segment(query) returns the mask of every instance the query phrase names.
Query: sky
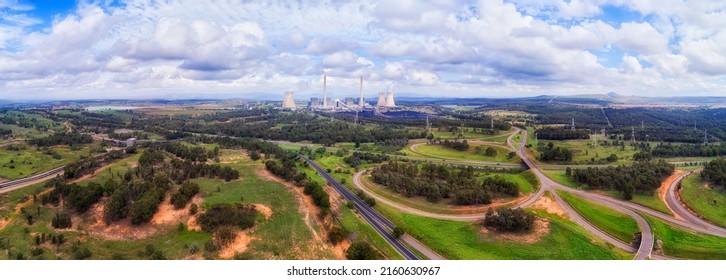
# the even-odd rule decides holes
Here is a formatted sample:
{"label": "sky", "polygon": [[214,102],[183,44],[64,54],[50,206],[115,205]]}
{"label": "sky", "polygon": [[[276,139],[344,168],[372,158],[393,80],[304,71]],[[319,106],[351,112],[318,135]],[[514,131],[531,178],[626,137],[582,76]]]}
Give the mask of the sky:
{"label": "sky", "polygon": [[328,75],[328,93],[334,97],[357,96],[360,76],[364,79],[363,90],[366,96],[377,96],[377,92],[389,90],[403,96],[438,97],[510,97],[548,94],[566,95],[618,93],[624,95],[653,96],[726,96],[726,1],[628,0],[593,0],[371,1],[344,0],[336,1],[150,0],[50,1],[0,0],[0,99],[23,100],[45,99],[160,98],[282,98],[283,91],[295,91],[298,99],[321,94],[323,75]]}

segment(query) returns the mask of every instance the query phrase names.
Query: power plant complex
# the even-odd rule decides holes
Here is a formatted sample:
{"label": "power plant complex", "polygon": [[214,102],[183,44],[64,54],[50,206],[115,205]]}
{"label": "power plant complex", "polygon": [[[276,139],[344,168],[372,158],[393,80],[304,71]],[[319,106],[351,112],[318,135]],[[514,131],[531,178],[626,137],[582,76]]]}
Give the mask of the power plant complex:
{"label": "power plant complex", "polygon": [[[381,108],[395,108],[396,106],[393,92],[389,91],[380,93],[375,107],[371,107],[370,104],[366,103],[363,96],[363,77],[360,78],[359,98],[347,97],[343,99],[331,99],[327,93],[327,75],[323,75],[323,97],[312,97],[307,104],[307,107],[312,110],[352,110],[361,111],[366,108],[373,108],[377,111]],[[294,110],[298,107],[295,102],[293,91],[285,91],[281,108]]]}

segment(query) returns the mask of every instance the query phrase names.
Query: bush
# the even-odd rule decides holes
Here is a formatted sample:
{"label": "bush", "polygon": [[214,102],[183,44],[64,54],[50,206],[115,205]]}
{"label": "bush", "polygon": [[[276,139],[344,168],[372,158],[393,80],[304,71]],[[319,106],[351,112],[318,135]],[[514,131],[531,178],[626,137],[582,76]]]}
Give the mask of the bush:
{"label": "bush", "polygon": [[214,238],[216,243],[218,247],[223,247],[234,242],[235,239],[237,235],[235,227],[229,226],[222,226],[217,229],[214,234]]}
{"label": "bush", "polygon": [[393,235],[395,238],[399,238],[405,234],[405,230],[403,228],[396,226],[393,230]]}
{"label": "bush", "polygon": [[487,227],[495,229],[499,231],[515,232],[528,231],[533,230],[535,218],[534,214],[525,211],[521,209],[505,209],[494,211],[490,208],[485,215],[484,224]]}
{"label": "bush", "polygon": [[329,230],[328,237],[329,239],[332,244],[337,244],[341,242],[345,239],[346,239],[349,233],[345,228],[338,226],[333,226],[330,231]]}
{"label": "bush", "polygon": [[184,208],[190,199],[199,192],[199,188],[198,184],[194,183],[186,183],[181,186],[177,192],[173,194],[170,201],[174,206],[175,209],[179,209]]}
{"label": "bush", "polygon": [[346,258],[350,260],[376,260],[381,258],[380,254],[369,244],[366,242],[355,242],[347,249],[346,254]]}

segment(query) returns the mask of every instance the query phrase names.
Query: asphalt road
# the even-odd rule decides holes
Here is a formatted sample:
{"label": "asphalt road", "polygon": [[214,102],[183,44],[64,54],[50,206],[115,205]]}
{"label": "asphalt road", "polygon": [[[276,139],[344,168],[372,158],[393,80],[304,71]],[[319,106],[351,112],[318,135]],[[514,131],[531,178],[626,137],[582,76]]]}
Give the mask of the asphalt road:
{"label": "asphalt road", "polygon": [[36,181],[53,178],[57,175],[62,173],[65,166],[61,166],[45,172],[43,173],[16,180],[4,182],[5,183],[0,183],[0,190],[9,189],[15,186],[29,182]]}
{"label": "asphalt road", "polygon": [[398,239],[393,236],[391,232],[395,228],[394,224],[377,212],[334,178],[326,171],[319,166],[313,161],[305,157],[300,156],[311,166],[342,196],[349,201],[354,201],[355,207],[361,215],[393,248],[407,260],[419,260],[420,258],[407,247]]}

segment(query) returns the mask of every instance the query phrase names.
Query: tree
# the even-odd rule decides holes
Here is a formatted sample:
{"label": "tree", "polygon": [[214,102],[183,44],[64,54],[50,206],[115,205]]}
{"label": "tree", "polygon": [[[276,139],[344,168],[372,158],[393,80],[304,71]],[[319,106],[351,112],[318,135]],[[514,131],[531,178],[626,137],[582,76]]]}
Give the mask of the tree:
{"label": "tree", "polygon": [[567,176],[570,176],[572,173],[572,169],[569,167],[567,167],[565,172]]}
{"label": "tree", "polygon": [[393,236],[398,239],[399,238],[405,234],[405,230],[401,227],[396,226],[393,230]]}
{"label": "tree", "polygon": [[607,159],[607,161],[612,163],[613,162],[619,161],[618,160],[618,156],[615,154],[611,154]]}
{"label": "tree", "polygon": [[333,226],[330,230],[328,234],[329,241],[333,244],[337,244],[344,240],[349,234],[349,232],[344,228],[340,226]]}
{"label": "tree", "polygon": [[260,159],[261,158],[259,152],[255,150],[251,150],[249,153],[250,159],[254,161],[256,161]]}
{"label": "tree", "polygon": [[381,258],[380,254],[369,244],[366,242],[359,241],[354,243],[347,249],[346,254],[346,258],[350,260],[376,260]]}
{"label": "tree", "polygon": [[54,217],[53,218],[51,223],[54,228],[61,229],[70,228],[72,225],[71,216],[66,213],[62,212],[60,213],[56,213]]}
{"label": "tree", "polygon": [[491,147],[487,147],[485,151],[485,156],[490,157],[495,157],[497,155],[497,151],[493,148]]}
{"label": "tree", "polygon": [[498,210],[495,212],[490,207],[485,215],[484,224],[486,226],[501,231],[517,232],[524,231],[528,231],[533,230],[535,218],[533,214],[522,209],[504,209]]}

